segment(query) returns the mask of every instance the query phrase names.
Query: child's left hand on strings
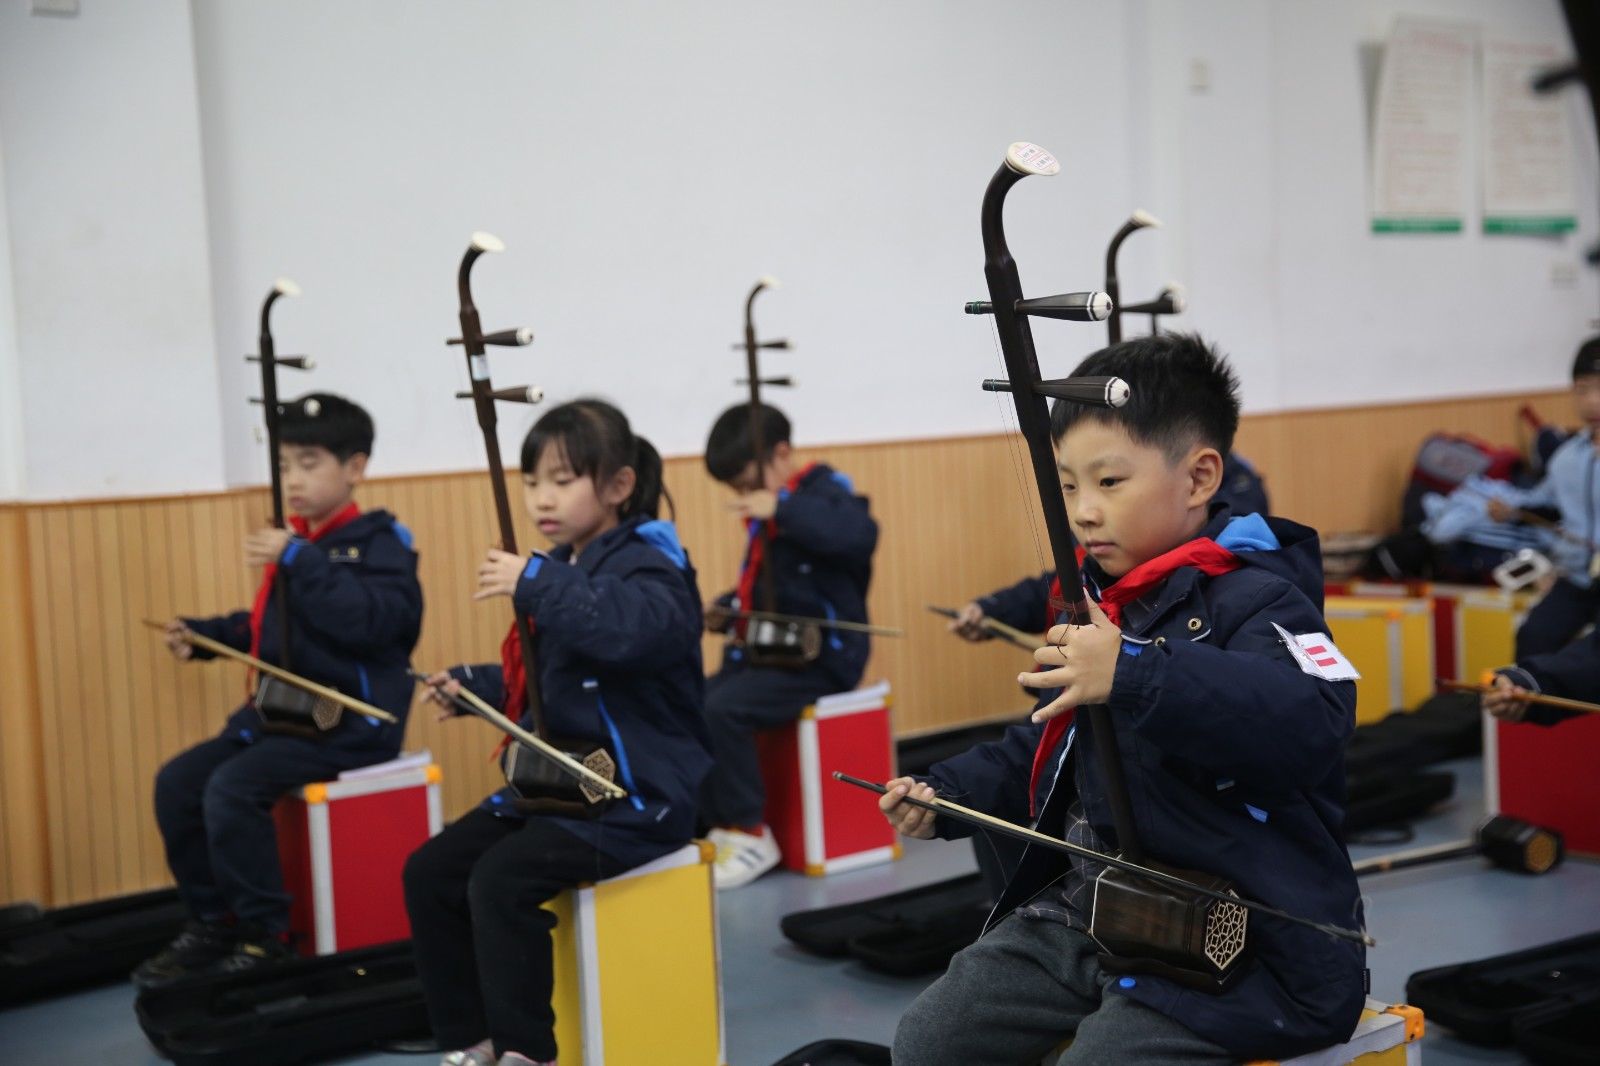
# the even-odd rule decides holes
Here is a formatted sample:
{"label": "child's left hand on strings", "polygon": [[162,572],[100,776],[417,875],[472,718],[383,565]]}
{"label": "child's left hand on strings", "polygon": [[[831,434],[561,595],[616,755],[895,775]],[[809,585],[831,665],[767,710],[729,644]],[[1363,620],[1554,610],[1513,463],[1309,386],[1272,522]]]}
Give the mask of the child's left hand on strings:
{"label": "child's left hand on strings", "polygon": [[286,530],[268,526],[248,534],[243,542],[245,561],[248,566],[263,566],[277,562],[291,539],[291,534]]}
{"label": "child's left hand on strings", "polygon": [[478,590],[472,598],[476,601],[499,595],[511,596],[528,562],[527,558],[491,547],[477,570]]}
{"label": "child's left hand on strings", "polygon": [[1032,715],[1033,723],[1043,722],[1079,705],[1104,703],[1110,696],[1122,640],[1121,630],[1108,619],[1097,603],[1090,601],[1088,625],[1059,625],[1050,629],[1046,638],[1049,643],[1035,651],[1034,660],[1046,669],[1019,675],[1018,683],[1034,690],[1057,688],[1063,689],[1056,699]]}

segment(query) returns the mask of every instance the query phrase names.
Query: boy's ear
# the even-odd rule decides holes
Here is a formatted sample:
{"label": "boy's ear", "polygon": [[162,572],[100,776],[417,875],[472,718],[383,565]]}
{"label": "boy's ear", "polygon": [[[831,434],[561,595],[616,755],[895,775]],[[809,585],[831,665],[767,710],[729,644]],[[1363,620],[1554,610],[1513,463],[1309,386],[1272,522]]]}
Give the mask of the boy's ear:
{"label": "boy's ear", "polygon": [[345,471],[352,484],[359,484],[364,478],[369,458],[367,454],[357,452],[344,462]]}
{"label": "boy's ear", "polygon": [[773,446],[772,451],[772,457],[774,461],[783,461],[789,459],[792,453],[792,448],[790,443],[786,441],[782,441]]}
{"label": "boy's ear", "polygon": [[1209,447],[1197,447],[1191,454],[1187,463],[1187,472],[1191,482],[1189,500],[1190,506],[1203,506],[1211,500],[1219,489],[1222,477],[1223,459],[1216,449]]}

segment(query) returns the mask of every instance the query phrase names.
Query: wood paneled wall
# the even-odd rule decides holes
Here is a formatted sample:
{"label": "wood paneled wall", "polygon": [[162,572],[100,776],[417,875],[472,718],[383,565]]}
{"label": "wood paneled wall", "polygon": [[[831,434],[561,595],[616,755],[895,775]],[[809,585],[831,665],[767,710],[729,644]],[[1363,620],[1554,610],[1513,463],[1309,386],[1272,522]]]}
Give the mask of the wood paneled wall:
{"label": "wood paneled wall", "polygon": [[[0,506],[0,900],[33,899],[60,905],[161,885],[168,877],[151,810],[152,775],[165,759],[214,732],[243,695],[244,674],[228,663],[177,664],[139,620],[226,611],[247,604],[257,578],[238,563],[241,539],[270,511],[263,490],[186,497]],[[1019,713],[1025,704],[1013,681],[1027,657],[1001,644],[957,644],[924,605],[954,605],[1047,567],[1047,554],[1024,453],[1013,438],[983,437],[832,447],[814,452],[848,473],[871,499],[882,529],[871,601],[874,619],[906,628],[906,640],[879,639],[868,676],[890,678],[896,688],[896,729],[905,733]],[[1516,408],[1531,401],[1550,419],[1571,420],[1565,392],[1523,396],[1251,417],[1241,431],[1238,449],[1263,469],[1277,512],[1329,531],[1392,526],[1411,458],[1424,435],[1442,427],[1507,442],[1517,439]],[[475,562],[493,537],[492,504],[479,472],[373,480],[358,494],[365,508],[389,507],[415,532],[428,608],[416,664],[425,669],[494,658],[508,618],[505,603],[472,604]],[[728,587],[737,566],[743,538],[727,511],[728,493],[705,475],[698,459],[670,459],[666,477],[706,598]],[[411,719],[407,747],[431,749],[443,767],[446,815],[454,817],[499,783],[487,756],[496,738],[487,727],[467,719],[440,723],[422,706]],[[518,535],[524,547],[538,542],[526,523]],[[706,641],[707,664],[716,662],[717,644]]]}

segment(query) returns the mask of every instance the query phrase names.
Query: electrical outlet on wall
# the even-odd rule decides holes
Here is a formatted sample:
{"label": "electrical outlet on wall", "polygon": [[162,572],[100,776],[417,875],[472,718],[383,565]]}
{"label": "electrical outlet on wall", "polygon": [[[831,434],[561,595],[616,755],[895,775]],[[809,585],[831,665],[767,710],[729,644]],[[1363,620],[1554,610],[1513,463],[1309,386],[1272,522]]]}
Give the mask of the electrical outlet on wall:
{"label": "electrical outlet on wall", "polygon": [[1563,260],[1551,262],[1550,277],[1550,283],[1554,289],[1572,289],[1577,286],[1579,273],[1577,264]]}
{"label": "electrical outlet on wall", "polygon": [[1191,60],[1189,70],[1189,88],[1193,94],[1204,94],[1210,91],[1212,79],[1212,72],[1210,63],[1204,59],[1196,58]]}
{"label": "electrical outlet on wall", "polygon": [[78,0],[31,0],[30,10],[32,14],[67,17],[76,17],[79,13],[79,5]]}

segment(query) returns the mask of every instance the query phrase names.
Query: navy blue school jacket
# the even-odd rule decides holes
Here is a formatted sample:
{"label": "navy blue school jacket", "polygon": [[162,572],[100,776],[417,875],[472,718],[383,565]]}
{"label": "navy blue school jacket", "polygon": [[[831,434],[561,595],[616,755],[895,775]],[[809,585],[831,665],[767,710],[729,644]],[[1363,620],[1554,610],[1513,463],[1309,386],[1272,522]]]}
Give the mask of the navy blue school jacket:
{"label": "navy blue school jacket", "polygon": [[[1592,702],[1600,701],[1600,628],[1554,652],[1523,658],[1514,666],[1496,671],[1505,675],[1514,683],[1532,692]],[[1542,725],[1552,725],[1583,713],[1530,703],[1523,720]]]}
{"label": "navy blue school jacket", "polygon": [[[866,600],[879,531],[866,497],[856,494],[849,477],[819,462],[807,469],[794,490],[781,489],[775,516],[777,532],[763,565],[772,567],[777,612],[810,617],[860,622],[868,622]],[[868,634],[824,629],[822,651],[813,668],[823,671],[842,690],[855,687],[862,675],[871,649]],[[745,668],[743,651],[730,645],[723,650],[722,671]],[[733,601],[731,591],[718,599],[725,605]]]}
{"label": "navy blue school jacket", "polygon": [[[1244,566],[1210,578],[1191,567],[1178,568],[1159,589],[1125,608],[1123,644],[1109,705],[1142,847],[1154,860],[1230,878],[1241,894],[1306,918],[1353,928],[1362,925],[1356,882],[1342,839],[1345,744],[1354,727],[1355,684],[1328,681],[1301,671],[1273,624],[1293,634],[1324,632],[1320,554],[1315,531],[1281,519],[1232,518],[1223,507],[1202,533],[1238,554]],[[1208,995],[1147,974],[1117,980],[1107,991],[1139,1000],[1242,1058],[1286,1058],[1348,1039],[1363,1007],[1364,948],[1309,929],[1251,912],[1247,971],[1226,994]],[[1043,726],[1012,726],[1003,738],[931,767],[929,778],[941,794],[1023,823],[1036,808],[1040,830],[1060,837],[1068,808],[1077,797],[1101,840],[1116,841],[1091,725],[1085,715],[1060,739],[1034,796],[1029,795],[1030,770]],[[1033,899],[1067,871],[1066,855],[1030,846],[995,909],[991,923]],[[1092,595],[1109,582],[1091,559],[1084,571]],[[940,836],[968,836],[965,824],[942,818],[935,824]]]}
{"label": "navy blue school jacket", "polygon": [[[541,690],[546,727],[553,736],[603,743],[617,760],[619,781],[630,794],[595,820],[548,818],[600,851],[630,865],[639,865],[681,846],[693,837],[699,785],[711,766],[710,741],[703,719],[702,607],[693,568],[671,522],[634,517],[594,540],[573,564],[567,545],[531,559],[513,595],[516,608],[532,617],[537,633]],[[484,700],[503,707],[506,698],[501,667],[494,665],[455,668],[450,672]],[[483,807],[501,816],[516,817],[506,788],[487,798]],[[532,728],[531,717],[524,713],[521,725]]]}
{"label": "navy blue school jacket", "polygon": [[[393,726],[346,710],[338,726],[323,737],[322,742],[391,756],[399,752],[415,686],[408,674],[410,656],[419,636],[423,603],[411,533],[386,510],[367,511],[315,543],[294,537],[279,560],[289,606],[289,664],[296,673],[391,712],[400,722]],[[184,621],[193,631],[245,652],[250,649],[250,611],[237,611],[227,615]],[[283,665],[276,597],[269,597],[262,624],[260,658],[275,665]],[[252,741],[260,736],[261,718],[248,704],[232,714],[223,733]],[[197,647],[196,659],[212,657]]]}

